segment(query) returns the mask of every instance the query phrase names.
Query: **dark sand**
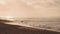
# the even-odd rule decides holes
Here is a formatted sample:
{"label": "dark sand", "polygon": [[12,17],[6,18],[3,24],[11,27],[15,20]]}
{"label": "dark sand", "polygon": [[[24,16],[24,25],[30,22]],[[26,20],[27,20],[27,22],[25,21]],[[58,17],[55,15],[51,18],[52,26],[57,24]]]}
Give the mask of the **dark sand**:
{"label": "dark sand", "polygon": [[31,28],[20,26],[15,25],[11,25],[5,24],[0,22],[0,34],[60,34],[60,32],[56,32],[44,30],[40,30]]}

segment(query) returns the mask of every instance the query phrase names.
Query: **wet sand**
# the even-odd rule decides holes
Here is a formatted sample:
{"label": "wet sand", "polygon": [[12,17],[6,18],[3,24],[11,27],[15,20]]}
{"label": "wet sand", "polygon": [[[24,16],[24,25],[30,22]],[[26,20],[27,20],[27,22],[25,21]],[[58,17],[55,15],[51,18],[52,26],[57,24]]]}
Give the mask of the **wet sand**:
{"label": "wet sand", "polygon": [[23,26],[11,25],[5,24],[0,22],[0,34],[60,34],[60,32],[49,31],[45,30],[40,30],[32,28],[24,27]]}

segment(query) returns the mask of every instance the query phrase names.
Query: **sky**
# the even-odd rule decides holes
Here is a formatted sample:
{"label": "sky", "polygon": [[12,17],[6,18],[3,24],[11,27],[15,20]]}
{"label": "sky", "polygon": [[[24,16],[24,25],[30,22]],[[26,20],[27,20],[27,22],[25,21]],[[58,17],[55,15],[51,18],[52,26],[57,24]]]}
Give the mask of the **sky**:
{"label": "sky", "polygon": [[[14,17],[20,17],[18,18],[25,17],[60,17],[59,13],[60,15],[60,7],[59,9],[60,5],[57,3],[55,3],[56,1],[54,0],[49,0],[43,1],[45,0],[40,0],[40,3],[38,2],[39,0],[32,1],[32,2],[29,0],[28,1],[26,0],[27,1],[21,0],[0,0],[0,16],[1,16],[5,17],[3,16],[9,17],[7,16]],[[58,1],[60,0],[57,0],[58,3]],[[34,2],[34,3],[33,4],[33,2]]]}

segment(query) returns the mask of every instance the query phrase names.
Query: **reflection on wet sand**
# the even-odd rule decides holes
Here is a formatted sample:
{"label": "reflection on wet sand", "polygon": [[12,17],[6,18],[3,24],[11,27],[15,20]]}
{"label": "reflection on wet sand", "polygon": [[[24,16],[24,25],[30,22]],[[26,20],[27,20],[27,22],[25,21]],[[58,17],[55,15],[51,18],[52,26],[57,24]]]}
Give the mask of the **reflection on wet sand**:
{"label": "reflection on wet sand", "polygon": [[1,22],[0,23],[0,34],[60,34],[60,32],[57,32],[44,30],[32,28],[25,27],[23,26],[11,25],[5,24]]}
{"label": "reflection on wet sand", "polygon": [[14,25],[22,26],[29,27],[37,29],[41,29],[45,30],[54,31],[60,32],[60,26],[59,28],[60,24],[60,18],[56,17],[54,18],[23,18],[15,19],[14,21],[8,20],[0,20],[0,22],[4,22],[5,24]]}

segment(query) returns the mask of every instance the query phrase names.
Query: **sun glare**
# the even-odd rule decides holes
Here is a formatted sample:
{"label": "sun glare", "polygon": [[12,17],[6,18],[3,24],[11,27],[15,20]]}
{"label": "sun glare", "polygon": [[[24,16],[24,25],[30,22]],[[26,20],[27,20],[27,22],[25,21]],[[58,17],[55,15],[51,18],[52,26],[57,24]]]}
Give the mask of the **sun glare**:
{"label": "sun glare", "polygon": [[15,20],[14,17],[8,16],[2,16],[1,19],[6,20],[14,21]]}
{"label": "sun glare", "polygon": [[15,17],[9,16],[1,16],[1,18],[5,18],[8,19],[13,18]]}

